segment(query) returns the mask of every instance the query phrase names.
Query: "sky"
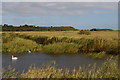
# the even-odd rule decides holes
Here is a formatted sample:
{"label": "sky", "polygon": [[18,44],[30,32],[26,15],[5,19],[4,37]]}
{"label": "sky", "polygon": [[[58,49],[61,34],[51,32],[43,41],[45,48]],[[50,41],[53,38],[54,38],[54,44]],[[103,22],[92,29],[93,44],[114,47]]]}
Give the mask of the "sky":
{"label": "sky", "polygon": [[3,2],[119,2],[120,0],[0,0]]}
{"label": "sky", "polygon": [[78,29],[83,29],[100,28],[108,28],[116,30],[118,29],[118,3],[116,2],[8,2],[6,1],[6,2],[2,2],[2,24],[19,25],[24,25],[24,24],[42,26],[72,26]]}

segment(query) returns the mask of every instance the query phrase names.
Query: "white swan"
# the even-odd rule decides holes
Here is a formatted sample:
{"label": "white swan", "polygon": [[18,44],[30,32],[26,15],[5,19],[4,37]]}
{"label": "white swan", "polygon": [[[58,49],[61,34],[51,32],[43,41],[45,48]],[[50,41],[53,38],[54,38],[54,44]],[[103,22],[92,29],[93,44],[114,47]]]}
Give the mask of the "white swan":
{"label": "white swan", "polygon": [[17,60],[18,58],[13,56],[12,54],[12,60]]}
{"label": "white swan", "polygon": [[31,53],[31,51],[27,51],[30,53]]}

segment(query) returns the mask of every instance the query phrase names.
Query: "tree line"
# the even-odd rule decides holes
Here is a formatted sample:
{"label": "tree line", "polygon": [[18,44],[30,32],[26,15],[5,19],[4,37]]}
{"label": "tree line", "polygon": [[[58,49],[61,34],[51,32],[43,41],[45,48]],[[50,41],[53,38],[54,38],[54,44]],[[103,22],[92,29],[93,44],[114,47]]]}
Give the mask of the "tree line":
{"label": "tree line", "polygon": [[78,30],[73,27],[69,26],[65,26],[53,27],[54,26],[46,27],[42,27],[33,25],[29,25],[25,24],[25,25],[16,26],[6,24],[2,25],[2,30],[5,31],[74,31]]}
{"label": "tree line", "polygon": [[[2,26],[2,31],[78,31],[78,29],[73,28],[75,27],[69,26],[59,26],[55,27],[57,26],[44,27],[32,25],[26,25],[28,24],[18,26],[8,25],[9,24],[0,25]],[[83,30],[80,31],[114,31],[111,29],[103,29],[91,28],[93,29]]]}

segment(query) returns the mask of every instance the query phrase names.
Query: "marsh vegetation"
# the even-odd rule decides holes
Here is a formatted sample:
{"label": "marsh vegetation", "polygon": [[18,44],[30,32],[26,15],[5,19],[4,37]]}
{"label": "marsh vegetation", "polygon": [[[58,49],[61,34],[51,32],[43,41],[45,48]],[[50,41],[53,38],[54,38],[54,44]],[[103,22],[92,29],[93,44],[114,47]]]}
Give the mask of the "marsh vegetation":
{"label": "marsh vegetation", "polygon": [[[33,52],[37,52],[41,51],[47,53],[56,54],[60,54],[64,53],[68,54],[69,53],[73,54],[80,53],[78,54],[82,53],[86,54],[91,53],[95,53],[100,56],[100,53],[103,57],[103,53],[106,54],[118,54],[119,51],[118,48],[119,47],[118,42],[119,40],[117,35],[117,31],[111,31],[113,34],[109,35],[110,31],[106,32],[99,32],[99,35],[97,36],[94,36],[95,32],[91,32],[90,31],[91,35],[79,35],[79,34],[79,32],[71,32],[67,31],[69,32],[35,32],[37,33],[33,32],[29,33],[30,32],[3,32],[2,37],[3,41],[3,45],[2,50],[3,52],[12,53],[21,53],[28,52],[29,50]],[[103,37],[102,33],[106,33],[107,35],[103,34],[105,35]],[[76,34],[75,33],[77,34],[73,36],[72,34]],[[97,35],[98,32],[96,32],[96,35]],[[77,37],[79,36],[79,38]],[[49,34],[51,35],[48,35]],[[69,36],[70,35],[72,36]],[[93,36],[95,37],[92,37]]]}
{"label": "marsh vegetation", "polygon": [[37,32],[32,31],[30,32],[3,32],[2,35],[3,42],[2,49],[3,54],[5,53],[20,54],[24,53],[28,53],[28,51],[35,52],[42,52],[46,54],[60,55],[63,54],[84,54],[92,58],[97,59],[101,59],[106,57],[107,56],[112,56],[115,58],[112,58],[106,61],[103,65],[98,68],[94,65],[93,65],[89,67],[82,67],[80,66],[79,70],[76,69],[70,70],[66,68],[67,69],[58,68],[54,65],[46,65],[46,67],[45,68],[41,67],[42,68],[34,67],[30,67],[27,72],[23,73],[20,76],[16,75],[17,73],[18,72],[13,69],[10,68],[7,70],[2,69],[4,73],[3,78],[17,78],[15,77],[24,78],[118,78],[120,77],[118,64],[117,60],[119,60],[114,56],[119,56],[119,47],[118,42],[120,41],[118,37],[118,31],[94,31],[84,32],[80,33],[79,31],[53,31],[47,32],[49,31]]}
{"label": "marsh vegetation", "polygon": [[87,66],[89,67],[80,66],[78,70],[74,68],[73,70],[69,70],[69,68],[57,68],[55,61],[53,61],[46,65],[43,66],[45,67],[39,67],[39,68],[34,66],[30,66],[27,72],[24,72],[20,74],[19,73],[18,71],[10,66],[8,66],[7,70],[3,69],[2,70],[3,74],[3,78],[7,78],[5,79],[10,78],[112,78],[116,79],[118,78],[119,80],[120,76],[120,68],[118,66],[118,57],[110,57],[112,58],[105,60],[107,61],[103,63],[100,67],[96,67],[96,64],[92,65]]}

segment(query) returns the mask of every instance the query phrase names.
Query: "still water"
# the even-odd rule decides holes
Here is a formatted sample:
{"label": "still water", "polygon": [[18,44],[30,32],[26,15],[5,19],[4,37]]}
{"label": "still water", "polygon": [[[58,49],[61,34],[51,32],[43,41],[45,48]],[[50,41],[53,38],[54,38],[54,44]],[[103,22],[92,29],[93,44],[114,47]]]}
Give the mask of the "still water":
{"label": "still water", "polygon": [[39,67],[43,64],[46,64],[50,62],[51,61],[56,61],[57,67],[62,68],[68,67],[69,69],[73,69],[74,67],[77,68],[80,66],[87,66],[87,65],[96,63],[98,67],[99,66],[106,60],[104,59],[100,60],[96,60],[88,57],[84,55],[64,55],[66,54],[60,55],[56,55],[58,56],[53,55],[49,55],[41,53],[32,53],[17,55],[13,55],[18,57],[18,60],[12,60],[11,57],[12,55],[7,53],[3,53],[2,56],[2,67],[7,68],[9,64],[10,65],[14,68],[15,68],[20,71],[27,71],[28,67],[32,65],[36,65],[34,66]]}

